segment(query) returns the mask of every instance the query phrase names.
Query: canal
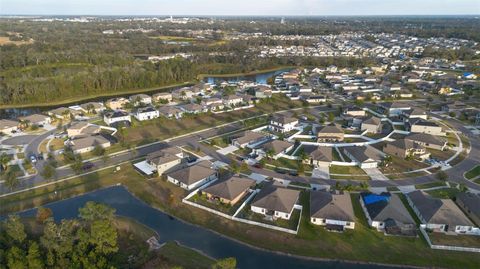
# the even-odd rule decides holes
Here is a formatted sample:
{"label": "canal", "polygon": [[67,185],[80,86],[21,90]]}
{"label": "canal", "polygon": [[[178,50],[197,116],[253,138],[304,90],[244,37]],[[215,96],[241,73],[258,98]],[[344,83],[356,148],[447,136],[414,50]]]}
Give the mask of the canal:
{"label": "canal", "polygon": [[[259,269],[297,268],[348,269],[388,269],[393,267],[368,264],[358,264],[335,261],[316,261],[278,254],[257,249],[227,238],[206,229],[180,221],[160,211],[149,206],[132,195],[123,186],[115,186],[68,199],[51,203],[44,206],[52,209],[56,221],[77,217],[78,209],[88,201],[94,201],[106,204],[116,209],[117,214],[131,218],[157,231],[160,237],[159,242],[175,240],[188,247],[196,249],[214,258],[236,257],[238,268]],[[22,216],[32,216],[36,215],[36,208],[18,213]]]}

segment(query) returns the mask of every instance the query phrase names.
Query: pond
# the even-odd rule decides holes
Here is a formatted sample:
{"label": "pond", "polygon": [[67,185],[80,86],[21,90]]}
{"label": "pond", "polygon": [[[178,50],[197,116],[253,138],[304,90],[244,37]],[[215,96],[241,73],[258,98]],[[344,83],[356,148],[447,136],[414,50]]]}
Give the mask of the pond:
{"label": "pond", "polygon": [[[68,199],[51,203],[44,206],[52,209],[56,221],[77,217],[78,209],[88,201],[94,201],[107,204],[116,209],[116,214],[132,218],[157,231],[160,237],[159,242],[175,240],[188,247],[196,249],[214,258],[236,257],[238,268],[245,268],[252,269],[259,268],[263,269],[296,268],[349,269],[385,269],[394,267],[366,264],[357,264],[334,261],[316,261],[278,254],[254,248],[230,239],[203,228],[180,221],[154,208],[139,200],[131,194],[122,186],[115,186]],[[18,213],[22,216],[32,216],[36,215],[36,208]]]}

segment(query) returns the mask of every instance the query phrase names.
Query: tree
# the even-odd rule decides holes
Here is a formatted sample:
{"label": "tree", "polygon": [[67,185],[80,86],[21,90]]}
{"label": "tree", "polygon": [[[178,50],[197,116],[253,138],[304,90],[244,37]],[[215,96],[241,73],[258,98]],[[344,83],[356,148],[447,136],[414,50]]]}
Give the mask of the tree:
{"label": "tree", "polygon": [[44,178],[48,180],[53,178],[56,177],[56,169],[49,163],[47,163],[43,168],[43,172],[42,170],[41,174]]}
{"label": "tree", "polygon": [[41,255],[38,243],[34,242],[31,242],[29,247],[27,257],[26,256],[28,267],[30,269],[41,269],[45,267],[41,258]]}
{"label": "tree", "polygon": [[42,223],[44,222],[51,217],[52,217],[53,213],[51,209],[40,206],[37,210],[36,219],[37,222]]}
{"label": "tree", "polygon": [[7,170],[8,165],[9,161],[10,163],[11,157],[4,152],[0,155],[0,163],[2,167],[2,170],[5,171]]}
{"label": "tree", "polygon": [[115,214],[115,209],[112,208],[100,203],[92,202],[94,201],[90,201],[85,204],[85,206],[79,209],[79,217],[84,220],[88,221],[99,220],[112,220]]}
{"label": "tree", "polygon": [[71,165],[72,170],[77,174],[80,174],[83,170],[83,163],[81,158],[76,158],[74,162]]}
{"label": "tree", "polygon": [[27,236],[24,229],[24,225],[22,224],[18,215],[10,215],[7,220],[4,227],[7,235],[10,238],[14,241],[20,244],[23,243]]}
{"label": "tree", "polygon": [[8,168],[4,175],[3,174],[2,179],[6,182],[4,182],[7,187],[11,190],[12,190],[18,186],[20,182],[19,178],[16,175],[14,171],[10,168]]}
{"label": "tree", "polygon": [[28,268],[27,264],[25,260],[25,252],[17,246],[12,246],[8,251],[6,256],[8,268],[23,269],[23,268],[27,269]]}
{"label": "tree", "polygon": [[333,112],[329,112],[331,113],[328,113],[328,118],[329,122],[333,122],[335,118],[335,114],[334,116]]}
{"label": "tree", "polygon": [[101,156],[105,154],[105,150],[101,145],[97,144],[94,146],[93,153],[96,156]]}
{"label": "tree", "polygon": [[227,258],[218,260],[215,264],[212,265],[212,269],[235,269],[237,263],[235,258],[234,257],[231,257]]}
{"label": "tree", "polygon": [[271,159],[272,159],[275,154],[275,153],[273,149],[269,149],[265,152],[267,157]]}
{"label": "tree", "polygon": [[118,250],[117,243],[117,230],[111,225],[109,220],[101,219],[102,220],[97,220],[92,223],[90,227],[90,243],[94,246],[97,253],[105,254],[105,255],[116,252]]}

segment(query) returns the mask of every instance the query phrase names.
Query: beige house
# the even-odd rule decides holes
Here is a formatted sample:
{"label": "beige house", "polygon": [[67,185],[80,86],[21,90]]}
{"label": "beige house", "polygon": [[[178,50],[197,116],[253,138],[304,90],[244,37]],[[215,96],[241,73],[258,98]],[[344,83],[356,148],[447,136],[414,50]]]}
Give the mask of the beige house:
{"label": "beige house", "polygon": [[332,147],[327,147],[319,146],[309,154],[309,158],[306,160],[304,160],[304,163],[310,164],[316,166],[330,166],[333,159],[332,151]]}
{"label": "beige house", "polygon": [[119,98],[113,98],[106,101],[106,106],[113,110],[119,110],[123,108],[124,106],[130,102],[128,99],[121,97]]}
{"label": "beige house", "polygon": [[174,99],[173,98],[172,94],[168,92],[163,92],[165,93],[158,93],[153,95],[152,97],[155,102],[166,101],[166,102],[170,102]]}
{"label": "beige house", "polygon": [[19,124],[19,122],[11,120],[5,119],[0,119],[0,132],[4,134],[10,134],[14,133],[17,129]]}
{"label": "beige house", "polygon": [[344,133],[342,129],[336,125],[329,125],[320,128],[317,133],[317,141],[320,142],[339,142],[344,140]]}
{"label": "beige house", "polygon": [[335,194],[323,191],[310,191],[310,220],[312,224],[317,225],[325,226],[328,230],[341,231],[345,229],[354,229],[355,225],[353,207],[349,193]]}
{"label": "beige house", "polygon": [[363,121],[361,125],[361,131],[367,131],[368,133],[372,133],[376,134],[381,132],[382,128],[381,119],[373,116]]}
{"label": "beige house", "polygon": [[167,176],[167,180],[172,183],[179,186],[184,189],[191,190],[196,188],[202,185],[207,182],[217,179],[217,171],[212,168],[212,163],[208,161],[204,161],[182,169],[177,170],[168,174]]}
{"label": "beige house", "polygon": [[88,152],[93,151],[96,146],[99,146],[103,148],[106,148],[111,146],[111,142],[102,136],[100,135],[93,135],[91,136],[87,136],[78,138],[70,141],[70,146],[75,154],[87,153]]}
{"label": "beige house", "polygon": [[180,148],[174,147],[161,150],[148,154],[146,160],[149,165],[155,167],[158,174],[160,176],[167,172],[176,166],[181,164],[184,157],[183,151]]}
{"label": "beige house", "polygon": [[28,116],[18,118],[20,119],[20,120],[28,122],[31,125],[37,125],[37,126],[50,124],[52,120],[51,117],[45,115],[39,114],[33,114]]}
{"label": "beige house", "polygon": [[68,137],[72,137],[87,136],[97,134],[100,132],[100,126],[88,123],[89,122],[82,121],[81,122],[77,122],[72,124],[71,126],[67,128],[67,133]]}
{"label": "beige house", "polygon": [[243,178],[234,176],[224,181],[216,183],[202,190],[202,193],[205,193],[208,199],[213,200],[217,200],[221,202],[221,203],[233,205],[239,201],[249,192],[250,188],[256,184],[254,180],[247,178]]}
{"label": "beige house", "polygon": [[443,132],[443,128],[437,124],[438,123],[422,120],[417,120],[411,124],[410,131],[413,133],[421,133],[433,135],[442,136],[446,134]]}
{"label": "beige house", "polygon": [[419,158],[423,160],[428,159],[430,154],[426,152],[425,147],[412,140],[400,139],[395,141],[387,143],[383,148],[383,152],[389,155],[394,156],[401,158],[405,158],[410,156]]}

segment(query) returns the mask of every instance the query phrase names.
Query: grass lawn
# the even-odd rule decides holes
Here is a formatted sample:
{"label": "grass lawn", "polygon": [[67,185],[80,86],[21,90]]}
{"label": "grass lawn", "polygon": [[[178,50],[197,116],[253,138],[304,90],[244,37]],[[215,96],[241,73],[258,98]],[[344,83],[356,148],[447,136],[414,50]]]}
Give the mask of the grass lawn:
{"label": "grass lawn", "polygon": [[[180,266],[180,268],[191,269],[206,269],[210,268],[215,262],[215,260],[200,253],[192,249],[180,245],[176,242],[167,242],[158,252],[159,255],[165,259],[168,264],[173,265]],[[174,268],[173,267],[159,267],[162,268]]]}
{"label": "grass lawn", "polygon": [[25,157],[25,153],[21,152],[17,153],[17,158],[20,159],[24,159]]}
{"label": "grass lawn", "polygon": [[[0,213],[16,211],[33,207],[55,200],[66,198],[96,189],[121,183],[131,192],[140,199],[154,207],[158,208],[171,215],[197,225],[205,226],[219,233],[224,234],[246,243],[270,250],[287,252],[293,254],[315,257],[395,264],[450,268],[478,268],[480,257],[479,253],[452,252],[433,250],[428,247],[422,239],[386,236],[368,227],[358,200],[358,194],[352,195],[356,221],[355,230],[342,233],[332,233],[309,223],[309,195],[302,195],[303,214],[299,234],[293,235],[228,220],[194,207],[183,204],[181,200],[185,195],[185,191],[159,178],[148,180],[134,171],[130,164],[121,165],[122,171],[116,174],[110,169],[84,177],[80,177],[67,182],[6,197],[0,198]],[[53,193],[57,187],[57,194]]]}
{"label": "grass lawn", "polygon": [[334,174],[357,175],[367,175],[366,172],[357,166],[347,166],[331,165],[330,168],[330,174]]}
{"label": "grass lawn", "polygon": [[[272,165],[276,167],[282,167],[296,170],[298,167],[299,161],[295,160],[292,160],[284,158],[279,158],[275,160],[273,159],[266,158],[266,164],[268,164]],[[306,164],[305,167],[307,166]]]}
{"label": "grass lawn", "polygon": [[429,165],[425,163],[414,160],[405,160],[405,159],[394,156],[392,156],[392,162],[387,166],[383,166],[378,169],[381,171],[385,174],[393,174],[416,170],[428,167]]}
{"label": "grass lawn", "polygon": [[197,193],[197,194],[193,196],[188,200],[190,201],[204,206],[221,212],[232,216],[249,196],[250,194],[245,195],[243,198],[234,205],[220,203],[219,201],[212,201],[208,200],[205,194],[200,195],[202,194]]}
{"label": "grass lawn", "polygon": [[386,175],[389,179],[398,179],[407,178],[411,178],[428,175],[428,173],[423,171],[419,171],[421,172],[405,173],[390,174]]}
{"label": "grass lawn", "polygon": [[460,191],[459,189],[453,188],[445,188],[443,189],[439,189],[427,191],[427,193],[431,195],[432,197],[444,199],[454,199],[456,196]]}
{"label": "grass lawn", "polygon": [[465,173],[465,177],[468,179],[472,179],[480,175],[480,165],[478,165],[476,166],[467,172]]}
{"label": "grass lawn", "polygon": [[250,210],[250,202],[238,213],[237,217],[253,221],[267,224],[284,228],[292,230],[296,230],[300,217],[300,210],[294,209],[291,215],[289,220],[279,218],[275,220],[266,219],[264,215],[256,213]]}
{"label": "grass lawn", "polygon": [[428,234],[432,244],[441,245],[451,246],[472,247],[480,248],[480,236],[462,235],[447,235],[442,233],[430,232]]}
{"label": "grass lawn", "polygon": [[391,191],[389,192],[394,191],[399,191],[398,187],[394,186],[388,186],[387,189],[387,191]]}
{"label": "grass lawn", "polygon": [[429,183],[415,185],[415,188],[418,189],[426,189],[436,187],[446,186],[446,183],[442,181],[437,181]]}
{"label": "grass lawn", "polygon": [[447,150],[443,151],[434,149],[428,149],[428,153],[429,151],[431,153],[431,157],[435,158],[441,161],[444,161],[448,159],[454,155],[455,153],[455,151],[451,150]]}

